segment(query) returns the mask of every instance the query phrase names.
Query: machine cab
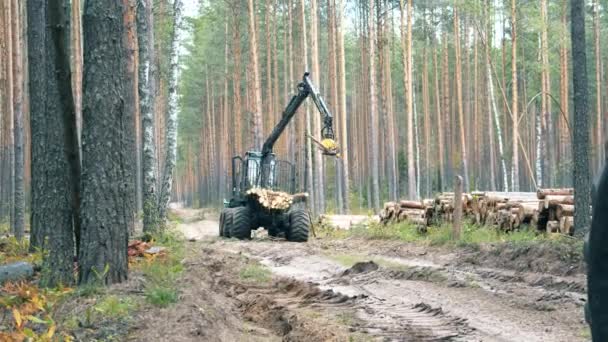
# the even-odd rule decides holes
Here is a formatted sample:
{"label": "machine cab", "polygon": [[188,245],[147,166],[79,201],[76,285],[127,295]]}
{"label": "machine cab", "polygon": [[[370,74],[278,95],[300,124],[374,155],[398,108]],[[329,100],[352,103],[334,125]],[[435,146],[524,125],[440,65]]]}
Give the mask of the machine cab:
{"label": "machine cab", "polygon": [[232,171],[233,197],[241,197],[248,190],[252,188],[263,188],[291,193],[295,193],[295,168],[293,164],[289,162],[276,159],[275,153],[271,153],[264,158],[262,152],[254,151],[247,151],[244,158],[238,156],[233,158],[232,163]]}

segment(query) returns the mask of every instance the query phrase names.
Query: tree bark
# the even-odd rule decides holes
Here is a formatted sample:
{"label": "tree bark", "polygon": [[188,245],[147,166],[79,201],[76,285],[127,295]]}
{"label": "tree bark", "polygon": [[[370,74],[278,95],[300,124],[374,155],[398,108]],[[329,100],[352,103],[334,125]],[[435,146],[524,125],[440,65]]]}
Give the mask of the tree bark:
{"label": "tree bark", "polygon": [[518,125],[519,120],[518,97],[518,82],[517,59],[517,19],[516,14],[517,4],[517,0],[511,0],[511,27],[512,43],[511,50],[512,54],[511,59],[512,75],[512,108],[511,106],[512,115],[512,187],[515,192],[519,191],[519,148]]}
{"label": "tree bark", "polygon": [[349,201],[350,195],[350,179],[349,160],[348,137],[349,131],[348,126],[349,118],[347,117],[346,86],[345,54],[343,25],[344,15],[344,0],[337,0],[336,26],[337,42],[337,55],[339,87],[339,105],[341,125],[340,140],[342,160],[342,172],[343,182],[342,186],[343,194],[343,208],[345,213],[350,212],[350,205]]}
{"label": "tree bark", "polygon": [[465,126],[466,124],[464,116],[463,103],[462,78],[462,68],[460,44],[460,36],[459,32],[460,28],[460,22],[458,10],[455,5],[454,12],[454,38],[456,62],[456,80],[457,100],[460,136],[461,161],[463,176],[464,174],[464,181],[463,185],[465,190],[469,188],[468,164],[466,142],[466,131]]}
{"label": "tree bark", "polygon": [[179,52],[180,32],[183,18],[182,9],[183,5],[181,0],[174,0],[174,26],[171,41],[170,73],[169,86],[169,100],[167,112],[166,135],[166,153],[163,177],[159,198],[158,210],[160,222],[165,222],[167,215],[167,209],[170,199],[175,167],[177,156],[177,125],[178,103]]}
{"label": "tree bark", "polygon": [[74,284],[73,266],[74,250],[74,223],[78,222],[78,202],[79,166],[75,110],[72,96],[70,66],[70,21],[69,4],[61,0],[29,0],[27,4],[29,71],[30,75],[35,75],[29,83],[32,142],[32,199],[31,206],[32,216],[30,240],[30,250],[40,248],[49,252],[44,259],[43,283],[48,286],[65,285]]}
{"label": "tree bark", "polygon": [[138,74],[138,86],[140,114],[142,119],[142,140],[143,158],[142,162],[143,184],[143,230],[148,233],[156,231],[160,222],[158,215],[158,197],[156,186],[157,182],[156,169],[156,155],[154,137],[155,110],[154,109],[155,79],[154,75],[155,63],[153,63],[155,57],[154,46],[154,36],[152,0],[138,0],[137,7],[137,28],[139,55]]}
{"label": "tree bark", "polygon": [[80,283],[103,282],[107,284],[122,282],[127,279],[128,258],[127,253],[128,233],[134,225],[134,210],[133,206],[135,196],[133,180],[134,140],[134,112],[128,112],[122,99],[133,90],[129,88],[127,38],[123,15],[127,9],[122,2],[111,2],[96,0],[87,0],[85,6],[85,10],[83,23],[84,41],[83,134],[82,190],[81,223],[82,227],[81,246],[79,255]]}
{"label": "tree bark", "polygon": [[372,208],[377,211],[380,210],[380,198],[378,160],[378,133],[377,106],[376,83],[375,48],[376,48],[375,43],[376,42],[374,25],[375,0],[369,0],[369,14],[368,18],[369,32],[368,42],[369,70],[369,92],[370,96],[369,109],[369,127],[371,140],[369,145],[371,156],[371,174]]}
{"label": "tree bark", "polygon": [[[412,199],[416,198],[416,191],[417,185],[414,150],[413,104],[412,60],[412,1],[408,0],[406,8],[405,0],[400,0],[401,14],[400,18],[401,22],[401,42],[403,53],[404,79],[406,100],[407,134],[408,185],[408,198]],[[407,21],[407,30],[406,28]]]}
{"label": "tree bark", "polygon": [[[325,191],[323,173],[324,165],[322,155],[320,149],[312,149],[314,161],[313,168],[313,180],[315,203],[316,209],[314,214],[322,214],[325,210]],[[319,54],[318,41],[319,43],[318,24],[318,7],[317,0],[311,0],[311,11],[310,9],[311,17],[311,37],[310,41],[311,49],[311,64],[312,72],[311,77],[314,84],[319,85],[320,75]],[[312,135],[317,135],[321,130],[321,117],[316,113],[312,117]]]}
{"label": "tree bark", "polygon": [[600,42],[601,38],[600,23],[600,7],[599,0],[594,0],[594,36],[595,58],[596,94],[596,110],[595,145],[597,153],[596,154],[596,165],[595,169],[598,175],[601,171],[605,161],[604,152],[603,121],[602,112],[602,68]]}
{"label": "tree bark", "polygon": [[257,34],[254,3],[254,0],[248,0],[248,13],[250,53],[252,73],[252,79],[254,95],[252,99],[253,101],[251,110],[252,112],[252,122],[251,124],[253,140],[253,146],[257,149],[261,150],[263,139],[262,105],[261,84],[260,77],[257,40]]}
{"label": "tree bark", "polygon": [[573,101],[574,105],[572,154],[573,158],[573,180],[575,192],[575,205],[577,209],[574,215],[575,236],[583,236],[590,228],[590,189],[589,134],[588,82],[587,73],[584,0],[571,0],[571,38],[573,62],[573,86],[574,94]]}
{"label": "tree bark", "polygon": [[22,32],[20,8],[20,0],[11,0],[12,22],[12,43],[13,61],[12,65],[13,71],[13,89],[14,87],[13,100],[14,126],[13,125],[14,135],[14,209],[13,232],[16,238],[19,240],[23,239],[25,232],[25,201],[24,178],[24,130],[23,123],[24,119],[23,106],[23,63],[21,38]]}

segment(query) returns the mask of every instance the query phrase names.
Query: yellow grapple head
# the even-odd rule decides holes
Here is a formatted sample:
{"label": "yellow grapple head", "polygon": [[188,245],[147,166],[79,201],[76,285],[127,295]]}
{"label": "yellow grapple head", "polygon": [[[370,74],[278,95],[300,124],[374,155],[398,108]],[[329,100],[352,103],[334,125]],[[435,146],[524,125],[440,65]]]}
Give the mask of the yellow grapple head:
{"label": "yellow grapple head", "polygon": [[336,141],[335,140],[326,138],[321,141],[321,148],[323,152],[323,154],[331,156],[337,156],[339,151],[339,147]]}

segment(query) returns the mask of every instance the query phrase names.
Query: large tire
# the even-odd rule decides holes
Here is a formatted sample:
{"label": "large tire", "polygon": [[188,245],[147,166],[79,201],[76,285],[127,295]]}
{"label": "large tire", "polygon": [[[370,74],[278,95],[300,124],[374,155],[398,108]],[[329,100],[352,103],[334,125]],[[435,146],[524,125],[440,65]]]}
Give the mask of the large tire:
{"label": "large tire", "polygon": [[306,242],[308,239],[311,222],[310,217],[307,211],[302,209],[295,209],[290,212],[289,217],[289,226],[286,233],[286,237],[288,241],[295,242]]}
{"label": "large tire", "polygon": [[229,238],[230,236],[230,228],[232,221],[232,210],[231,208],[227,208],[222,210],[220,215],[219,230],[219,236]]}
{"label": "large tire", "polygon": [[226,211],[225,209],[221,211],[219,221],[219,229],[218,236],[220,237],[224,237],[225,225],[225,221]]}
{"label": "large tire", "polygon": [[232,214],[232,221],[230,226],[229,224],[229,229],[230,237],[236,238],[240,240],[251,240],[252,218],[251,211],[246,207],[239,207],[233,209]]}

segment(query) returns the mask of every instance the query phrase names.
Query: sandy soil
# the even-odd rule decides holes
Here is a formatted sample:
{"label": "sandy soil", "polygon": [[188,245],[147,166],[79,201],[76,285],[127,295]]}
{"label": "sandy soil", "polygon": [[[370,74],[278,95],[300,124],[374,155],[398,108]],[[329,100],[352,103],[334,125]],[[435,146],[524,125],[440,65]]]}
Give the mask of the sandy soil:
{"label": "sandy soil", "polygon": [[[586,341],[583,308],[585,297],[585,279],[580,273],[568,274],[537,273],[480,262],[465,262],[461,255],[451,252],[384,241],[342,240],[315,240],[305,244],[271,241],[262,236],[247,242],[217,239],[218,225],[210,214],[200,221],[198,214],[182,209],[183,223],[178,226],[190,241],[185,276],[181,281],[182,295],[180,302],[160,312],[150,312],[145,318],[146,324],[135,335],[139,341],[280,341],[368,341]],[[273,281],[266,284],[245,282],[239,276],[238,270],[244,264],[259,262],[272,270]],[[344,258],[353,259],[356,264],[351,267],[344,267]]]}

